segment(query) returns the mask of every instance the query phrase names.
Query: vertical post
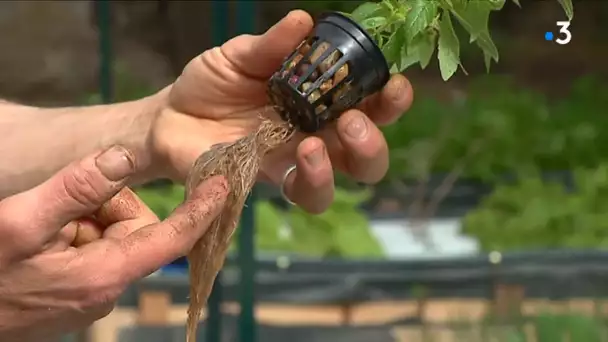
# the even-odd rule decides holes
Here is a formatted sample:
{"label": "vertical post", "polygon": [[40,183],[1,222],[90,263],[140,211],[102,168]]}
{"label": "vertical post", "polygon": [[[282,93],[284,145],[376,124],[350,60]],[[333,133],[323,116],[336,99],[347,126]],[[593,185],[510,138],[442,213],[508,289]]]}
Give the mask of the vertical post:
{"label": "vertical post", "polygon": [[99,56],[100,60],[99,79],[100,93],[103,104],[112,102],[113,96],[113,58],[112,49],[111,26],[111,5],[109,0],[96,0],[95,3],[96,17],[99,34]]}
{"label": "vertical post", "polygon": [[[255,314],[255,279],[256,267],[254,234],[255,232],[255,219],[254,215],[256,195],[255,188],[246,202],[241,218],[241,224],[238,236],[238,263],[240,271],[240,313],[238,322],[239,342],[256,342],[257,336]],[[238,0],[236,3],[236,13],[237,34],[251,34],[255,30],[256,6],[254,0]]]}
{"label": "vertical post", "polygon": [[255,193],[255,188],[248,198],[241,217],[241,224],[238,236],[238,264],[240,272],[240,289],[239,293],[240,311],[238,322],[239,342],[256,342],[257,333],[256,329],[255,312],[255,279],[256,267],[254,238],[255,228],[254,223],[255,219],[254,215]]}
{"label": "vertical post", "polygon": [[[113,98],[113,73],[113,59],[112,48],[111,25],[111,12],[109,0],[94,0],[94,10],[95,18],[98,30],[98,45],[99,67],[98,73],[99,81],[99,92],[103,103],[111,103]],[[90,339],[90,326],[72,336],[74,341],[85,342]]]}
{"label": "vertical post", "polygon": [[[221,342],[222,320],[221,306],[223,299],[222,271],[220,270],[212,289],[207,305],[207,319],[205,333],[205,342]],[[212,37],[214,46],[219,46],[229,39],[228,33],[229,29],[228,25],[229,19],[229,2],[224,0],[214,0],[211,4],[211,11],[213,18],[213,24]]]}

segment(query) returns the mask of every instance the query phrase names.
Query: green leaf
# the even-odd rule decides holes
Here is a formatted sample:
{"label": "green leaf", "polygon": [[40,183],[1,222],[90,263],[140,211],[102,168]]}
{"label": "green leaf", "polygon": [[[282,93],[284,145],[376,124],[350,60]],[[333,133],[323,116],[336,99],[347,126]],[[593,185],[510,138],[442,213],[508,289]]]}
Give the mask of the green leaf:
{"label": "green leaf", "polygon": [[569,20],[571,20],[573,19],[574,11],[573,7],[572,0],[558,0],[558,1],[564,10]]}
{"label": "green leaf", "polygon": [[416,35],[426,29],[431,23],[437,14],[437,5],[435,2],[427,0],[415,0],[408,3],[411,7],[405,19],[405,32],[407,36],[407,41],[411,42]]}
{"label": "green leaf", "polygon": [[451,20],[450,12],[444,10],[440,23],[438,54],[438,59],[439,61],[441,74],[444,81],[449,79],[456,71],[460,62],[460,44],[457,36],[454,30]]}
{"label": "green leaf", "polygon": [[418,36],[420,37],[417,45],[417,51],[420,63],[421,68],[424,69],[428,66],[435,50],[436,42],[436,35],[432,34],[425,34]]}
{"label": "green leaf", "polygon": [[392,33],[388,40],[382,47],[382,51],[389,64],[392,64],[400,61],[402,49],[405,44],[405,30],[403,26],[398,29]]}
{"label": "green leaf", "polygon": [[494,10],[499,9],[504,5],[504,0],[496,1],[478,1],[464,2],[460,0],[457,4],[456,1],[451,9],[451,13],[455,16],[460,23],[470,34],[470,42],[476,42],[481,49],[486,52],[497,62],[499,57],[497,48],[491,38],[488,28],[490,12]]}
{"label": "green leaf", "polygon": [[487,74],[488,73],[489,73],[491,65],[491,61],[492,57],[490,54],[485,51],[483,51],[484,57],[484,62]]}
{"label": "green leaf", "polygon": [[382,248],[371,232],[370,226],[365,216],[351,211],[348,216],[337,213],[326,214],[327,216],[331,215],[336,216],[333,220],[336,224],[332,237],[334,242],[334,249],[338,250],[340,255],[345,258],[354,258],[358,259],[365,258],[378,258],[384,255]]}
{"label": "green leaf", "polygon": [[419,56],[416,50],[411,47],[410,46],[409,51],[407,45],[403,45],[402,48],[400,57],[391,68],[391,73],[399,73],[403,71],[409,67],[419,62],[420,60]]}
{"label": "green leaf", "polygon": [[380,11],[382,10],[382,6],[378,3],[374,2],[366,2],[357,7],[352,13],[351,16],[356,22],[360,23],[364,21],[364,20],[373,16],[377,16]]}
{"label": "green leaf", "polygon": [[290,249],[289,245],[292,241],[287,237],[282,236],[281,229],[285,222],[281,212],[268,201],[258,201],[255,206],[255,225],[256,229],[255,240],[257,248],[263,251],[284,251]]}
{"label": "green leaf", "polygon": [[373,30],[378,28],[384,25],[386,25],[387,21],[387,18],[379,16],[375,17],[373,17],[367,18],[359,22],[362,27],[367,30]]}
{"label": "green leaf", "polygon": [[476,43],[484,53],[484,55],[488,55],[496,62],[500,61],[499,60],[499,55],[498,50],[496,46],[488,34],[487,39],[481,39],[476,41]]}
{"label": "green leaf", "polygon": [[[501,10],[504,6],[506,2],[506,0],[486,0],[488,3],[489,7],[493,10]],[[484,2],[482,1],[474,1],[472,2],[482,3]],[[471,2],[469,2],[469,6],[471,3]],[[520,0],[515,0],[518,1]]]}

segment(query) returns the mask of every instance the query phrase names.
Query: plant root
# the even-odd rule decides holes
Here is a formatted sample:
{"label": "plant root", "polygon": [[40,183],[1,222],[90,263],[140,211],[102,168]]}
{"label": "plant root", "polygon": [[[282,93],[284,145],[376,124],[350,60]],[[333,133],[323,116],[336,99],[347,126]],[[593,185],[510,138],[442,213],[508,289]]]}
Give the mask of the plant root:
{"label": "plant root", "polygon": [[229,194],[222,212],[212,223],[203,237],[197,241],[188,255],[190,287],[190,300],[187,321],[187,342],[196,342],[196,333],[203,309],[209,297],[216,277],[223,266],[227,251],[238,223],[245,201],[255,182],[263,158],[267,153],[289,141],[293,135],[294,131],[293,127],[285,122],[277,122],[263,117],[259,126],[256,131],[232,143],[216,144],[209,150],[201,155],[195,162],[186,181],[186,199],[202,181],[214,176],[219,175],[226,177],[229,185]]}

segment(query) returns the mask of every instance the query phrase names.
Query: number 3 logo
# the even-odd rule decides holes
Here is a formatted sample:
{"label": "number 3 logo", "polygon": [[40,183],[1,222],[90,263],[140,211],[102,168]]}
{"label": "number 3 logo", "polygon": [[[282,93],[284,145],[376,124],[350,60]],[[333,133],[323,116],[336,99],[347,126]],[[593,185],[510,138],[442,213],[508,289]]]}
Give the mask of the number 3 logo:
{"label": "number 3 logo", "polygon": [[558,21],[557,24],[560,28],[559,33],[560,33],[565,37],[557,39],[556,38],[555,42],[561,45],[563,45],[567,44],[571,41],[572,37],[572,33],[569,30],[570,24],[572,24],[568,21]]}

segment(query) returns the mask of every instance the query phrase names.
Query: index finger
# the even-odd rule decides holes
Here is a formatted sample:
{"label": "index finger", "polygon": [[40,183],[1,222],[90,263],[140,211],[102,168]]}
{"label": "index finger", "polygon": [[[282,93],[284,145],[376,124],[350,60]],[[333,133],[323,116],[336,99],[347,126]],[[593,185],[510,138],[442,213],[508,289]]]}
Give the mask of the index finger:
{"label": "index finger", "polygon": [[[107,250],[114,264],[129,265],[119,270],[121,279],[126,282],[130,282],[146,276],[158,269],[187,254],[193,246],[204,234],[210,225],[223,210],[228,191],[228,184],[223,176],[215,176],[201,183],[188,199],[181,205],[164,221],[143,227],[132,232],[121,240],[112,239],[105,242],[115,245]],[[83,253],[86,253],[86,248],[94,244],[83,246]]]}

